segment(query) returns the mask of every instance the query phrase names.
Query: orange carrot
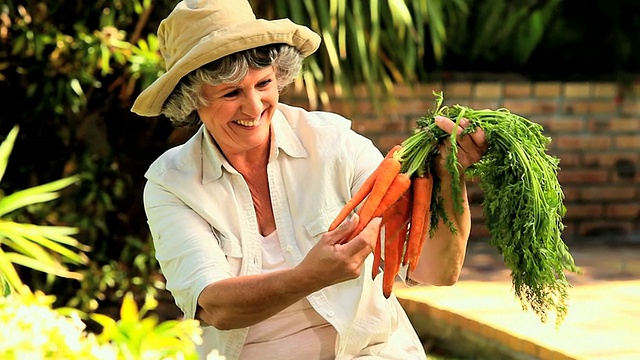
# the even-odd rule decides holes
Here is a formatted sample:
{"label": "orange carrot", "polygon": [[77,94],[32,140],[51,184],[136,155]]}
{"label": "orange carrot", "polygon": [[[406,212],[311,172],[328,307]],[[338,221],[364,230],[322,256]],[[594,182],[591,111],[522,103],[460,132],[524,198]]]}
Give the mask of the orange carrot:
{"label": "orange carrot", "polygon": [[411,187],[411,179],[409,175],[405,173],[398,173],[381,200],[373,216],[374,218],[380,216],[392,205],[401,198],[404,193]]}
{"label": "orange carrot", "polygon": [[385,228],[385,250],[383,270],[383,295],[387,298],[390,296],[396,276],[399,270],[402,259],[402,251],[404,247],[404,243],[409,215],[409,204],[408,197],[405,195],[395,203],[382,215]]}
{"label": "orange carrot", "polygon": [[[425,240],[428,235],[430,226],[430,212],[433,184],[433,178],[428,176],[414,179],[414,200],[412,220],[412,228],[415,224],[416,228],[416,232],[410,235],[407,253],[408,253],[409,271],[414,270],[421,252]],[[413,234],[414,239],[410,239]]]}
{"label": "orange carrot", "polygon": [[383,239],[382,236],[382,232],[379,232],[378,239],[376,242],[376,245],[374,251],[374,257],[372,271],[372,280],[374,280],[378,274],[380,269],[380,265],[382,260],[382,253],[381,255],[382,243]]}
{"label": "orange carrot", "polygon": [[407,255],[404,259],[404,264],[406,264],[414,255],[417,251],[417,246],[419,245],[423,231],[425,217],[425,213],[430,205],[431,204],[426,203],[428,183],[430,182],[430,178],[419,176],[413,179],[411,188],[413,196],[411,222],[407,244]]}
{"label": "orange carrot", "polygon": [[395,281],[396,271],[395,272],[396,265],[395,261],[398,257],[397,234],[401,225],[401,219],[396,210],[395,209],[396,205],[383,215],[384,227],[384,253],[383,276],[383,294],[387,299],[390,295]]}
{"label": "orange carrot", "polygon": [[377,177],[371,192],[358,212],[359,218],[359,224],[353,232],[349,241],[360,233],[374,217],[377,208],[385,194],[400,171],[401,165],[400,161],[392,157],[384,159],[382,163],[380,164]]}
{"label": "orange carrot", "polygon": [[[328,231],[335,230],[349,215],[369,194],[373,187],[379,172],[380,167],[379,165],[366,180],[354,195],[348,201],[330,225]],[[388,152],[384,159],[391,158],[398,151],[402,148],[401,145],[396,145]]]}
{"label": "orange carrot", "polygon": [[419,245],[416,247],[418,248],[414,255],[412,259],[410,259],[409,271],[412,272],[414,271],[421,254],[424,244],[424,243],[429,235],[431,222],[430,220],[431,214],[429,211],[425,216],[424,225]]}
{"label": "orange carrot", "polygon": [[398,251],[398,255],[396,259],[396,264],[395,273],[398,273],[403,262],[403,258],[409,227],[411,216],[412,200],[412,196],[411,192],[406,192],[398,201],[398,208],[399,216],[403,221],[400,229],[397,235],[398,239],[397,241]]}

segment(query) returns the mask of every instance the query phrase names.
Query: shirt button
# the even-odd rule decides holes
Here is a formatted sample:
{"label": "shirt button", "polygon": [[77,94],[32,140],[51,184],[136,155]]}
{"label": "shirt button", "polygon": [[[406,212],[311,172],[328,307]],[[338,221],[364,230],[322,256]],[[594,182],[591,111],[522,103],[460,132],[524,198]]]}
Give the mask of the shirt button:
{"label": "shirt button", "polygon": [[294,248],[290,245],[287,245],[285,249],[287,252],[291,252],[293,249]]}
{"label": "shirt button", "polygon": [[334,311],[330,310],[327,312],[327,316],[331,317],[334,316],[335,312],[334,314]]}

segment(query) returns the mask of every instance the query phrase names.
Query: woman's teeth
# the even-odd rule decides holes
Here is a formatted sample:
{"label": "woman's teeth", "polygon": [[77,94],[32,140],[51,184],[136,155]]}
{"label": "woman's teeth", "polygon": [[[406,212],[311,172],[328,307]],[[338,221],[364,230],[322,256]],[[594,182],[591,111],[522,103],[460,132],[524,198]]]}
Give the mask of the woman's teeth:
{"label": "woman's teeth", "polygon": [[250,127],[254,126],[258,124],[259,120],[253,120],[249,121],[245,120],[235,120],[234,122],[243,126]]}

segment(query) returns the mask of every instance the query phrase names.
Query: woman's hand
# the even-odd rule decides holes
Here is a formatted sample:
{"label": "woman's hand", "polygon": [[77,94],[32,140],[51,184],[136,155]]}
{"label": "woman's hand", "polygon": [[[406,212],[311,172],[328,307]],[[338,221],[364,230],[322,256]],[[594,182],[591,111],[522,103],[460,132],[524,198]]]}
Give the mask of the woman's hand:
{"label": "woman's hand", "polygon": [[358,277],[361,272],[364,261],[374,249],[379,233],[381,218],[375,218],[366,226],[364,230],[350,241],[346,242],[358,224],[359,219],[357,215],[354,215],[334,230],[323,234],[319,242],[309,252],[297,268],[320,282],[321,288]]}
{"label": "woman's hand", "polygon": [[[460,164],[462,171],[480,160],[488,148],[484,131],[480,128],[476,128],[474,132],[469,133],[457,138],[456,142],[458,147],[457,159]],[[435,121],[436,125],[444,131],[451,134],[456,126],[455,122],[443,116],[436,116]],[[444,160],[449,151],[450,144],[448,139],[440,148],[440,158],[438,162],[438,169],[439,175],[443,174],[443,170]],[[459,136],[469,124],[469,120],[462,118],[456,130]]]}

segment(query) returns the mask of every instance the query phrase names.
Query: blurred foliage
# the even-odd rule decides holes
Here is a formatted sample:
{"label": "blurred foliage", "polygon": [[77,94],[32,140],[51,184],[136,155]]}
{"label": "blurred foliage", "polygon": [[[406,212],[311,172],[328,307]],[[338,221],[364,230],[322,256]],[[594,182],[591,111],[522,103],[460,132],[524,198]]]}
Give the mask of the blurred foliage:
{"label": "blurred foliage", "polygon": [[[166,149],[183,141],[187,134],[174,130],[166,119],[137,117],[129,110],[137,94],[164,71],[155,33],[159,23],[177,3],[173,0],[98,0],[90,2],[67,0],[0,0],[0,93],[6,105],[0,113],[0,134],[7,134],[15,124],[21,127],[12,155],[15,166],[7,170],[0,187],[5,194],[81,173],[82,181],[71,189],[62,190],[65,196],[13,213],[13,221],[46,225],[65,223],[78,228],[77,240],[91,248],[87,265],[77,270],[85,276],[83,281],[49,278],[38,272],[22,272],[29,285],[57,295],[58,301],[85,310],[95,309],[100,302],[119,302],[126,292],[140,293],[155,292],[163,283],[154,255],[142,204],[143,175],[150,163]],[[392,93],[394,84],[430,81],[438,72],[459,71],[469,72],[486,71],[514,72],[529,76],[565,77],[575,74],[613,77],[640,70],[640,19],[630,15],[639,13],[640,2],[615,0],[586,3],[575,0],[525,0],[516,2],[504,0],[369,0],[251,0],[258,16],[270,18],[288,17],[317,31],[323,38],[322,48],[308,60],[303,78],[296,85],[305,88],[313,108],[329,101],[327,87],[334,87],[337,94],[349,95],[353,84],[366,83],[375,96]]]}
{"label": "blurred foliage", "polygon": [[[195,346],[202,343],[202,331],[197,320],[189,319],[159,321],[157,315],[149,313],[159,304],[151,295],[146,297],[141,309],[130,292],[123,297],[119,315],[116,319],[97,313],[89,314],[70,308],[54,307],[55,296],[45,294],[39,291],[32,292],[25,286],[20,291],[0,298],[0,336],[3,340],[0,344],[0,352],[5,360],[39,359],[46,360],[86,360],[90,359],[113,360],[143,359],[147,360],[174,359],[199,359]],[[100,325],[100,333],[88,331],[85,322],[92,321]],[[224,360],[217,350],[213,350],[206,358],[212,360]]]}
{"label": "blurred foliage", "polygon": [[[14,216],[18,222],[48,224],[55,220],[76,226],[79,231],[77,238],[92,249],[87,267],[77,270],[85,276],[80,287],[64,279],[51,279],[38,273],[25,274],[24,279],[34,288],[56,293],[60,302],[72,304],[83,310],[94,310],[100,301],[118,302],[125,291],[154,292],[162,283],[157,269],[142,207],[141,193],[143,174],[151,160],[165,148],[170,125],[163,128],[151,120],[133,117],[128,110],[136,94],[162,73],[162,59],[158,52],[155,32],[159,19],[167,13],[174,4],[170,0],[162,4],[145,1],[31,1],[3,3],[0,8],[0,91],[12,105],[0,114],[0,131],[7,133],[16,121],[22,130],[17,140],[13,156],[18,168],[8,170],[1,187],[5,192],[50,181],[73,174],[83,174],[83,179],[70,195],[38,207],[30,207]],[[161,131],[160,137],[153,139],[155,130]],[[145,154],[136,154],[139,148],[145,149]]]}
{"label": "blurred foliage", "polygon": [[[27,206],[36,206],[40,204],[57,198],[60,190],[78,181],[78,176],[73,176],[45,184],[17,191],[11,194],[0,197],[0,286],[0,293],[6,294],[23,289],[24,285],[14,265],[19,265],[51,275],[81,280],[81,274],[68,270],[64,263],[86,264],[87,260],[85,253],[89,249],[70,236],[77,233],[77,229],[60,225],[52,226],[43,226],[11,221],[11,213]],[[0,181],[4,175],[15,140],[19,131],[19,127],[15,126],[0,145]]]}

